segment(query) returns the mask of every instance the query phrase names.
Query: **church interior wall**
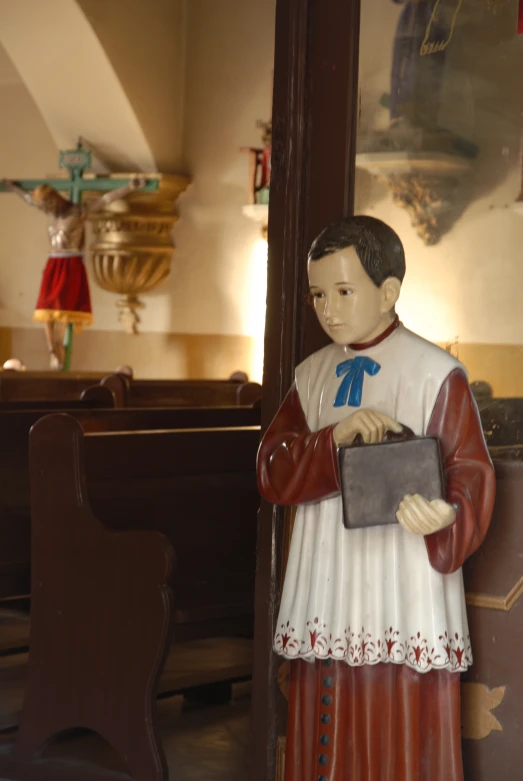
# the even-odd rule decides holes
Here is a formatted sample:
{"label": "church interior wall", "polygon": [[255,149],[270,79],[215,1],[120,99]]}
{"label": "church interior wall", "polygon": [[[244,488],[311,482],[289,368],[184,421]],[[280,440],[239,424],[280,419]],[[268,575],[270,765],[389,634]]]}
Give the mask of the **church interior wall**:
{"label": "church interior wall", "polygon": [[[79,0],[79,4],[102,44],[147,136],[160,171],[189,173],[193,182],[179,201],[180,219],[174,230],[176,249],[170,278],[160,289],[146,296],[139,338],[125,335],[117,321],[116,296],[100,290],[90,277],[96,324],[76,339],[72,367],[79,370],[108,369],[123,362],[133,364],[138,375],[163,377],[222,376],[244,368],[256,379],[261,379],[260,343],[262,339],[266,250],[258,225],[241,214],[247,195],[248,160],[238,149],[261,144],[255,120],[270,118],[275,1],[259,4],[251,0],[158,0],[151,15],[140,0]],[[479,146],[460,217],[435,246],[426,246],[413,229],[408,213],[396,205],[386,184],[358,168],[356,209],[383,218],[397,230],[405,245],[408,268],[398,312],[407,326],[450,350],[468,366],[471,380],[490,381],[496,395],[523,394],[523,322],[517,318],[521,286],[519,254],[523,238],[523,217],[513,208],[521,183],[521,99],[517,74],[521,72],[521,54],[507,26],[507,14],[501,8],[488,25],[478,15],[476,27],[462,40],[459,24],[447,53],[446,74],[439,109],[440,124]],[[0,197],[0,359],[19,354],[32,369],[44,369],[48,362],[42,333],[30,320],[47,249],[43,218],[10,196]],[[0,47],[0,172],[7,177],[33,177],[55,173],[58,150],[34,101],[5,52]],[[380,95],[389,91],[394,31],[402,5],[368,0],[362,6],[360,61],[361,104],[360,133],[386,128],[390,115],[380,104]],[[473,0],[463,0],[468,23],[474,25],[470,10]],[[374,25],[378,6],[384,24]],[[513,62],[508,79],[503,61]]]}
{"label": "church interior wall", "polygon": [[[266,245],[261,237],[260,226],[246,218],[241,210],[248,193],[248,160],[239,147],[260,146],[260,132],[255,122],[270,119],[275,1],[259,4],[251,0],[176,0],[159,0],[152,15],[139,0],[82,0],[79,4],[98,36],[143,128],[161,173],[187,173],[193,182],[179,201],[180,218],[174,233],[176,247],[170,278],[156,291],[146,296],[139,337],[124,335],[117,319],[116,296],[98,289],[88,265],[95,324],[75,338],[72,368],[79,370],[109,370],[124,362],[132,365],[138,376],[175,377],[225,377],[240,368],[261,381],[260,347],[263,329]],[[0,248],[0,360],[16,355],[34,370],[45,369],[48,362],[42,330],[32,323],[32,314],[47,250],[45,219],[13,196],[0,196],[1,243]],[[56,174],[58,149],[36,104],[4,50],[0,47],[0,175],[10,178],[33,178]]]}
{"label": "church interior wall", "polygon": [[[510,3],[498,8],[495,15],[482,3],[465,0],[460,12],[466,28],[458,23],[447,52],[438,117],[439,125],[476,144],[480,149],[463,192],[463,213],[435,246],[427,246],[413,229],[408,213],[394,203],[389,187],[364,170],[357,169],[357,210],[384,219],[400,234],[406,249],[407,271],[398,310],[405,324],[428,339],[447,347],[467,366],[471,380],[488,380],[497,396],[523,395],[523,321],[519,316],[523,277],[520,257],[523,240],[523,216],[513,208],[521,188],[521,166],[522,110],[520,76],[523,67],[522,51],[514,35],[514,13]],[[380,105],[380,96],[389,93],[394,31],[403,6],[378,0],[367,0],[362,5],[362,31],[360,55],[361,112],[359,133],[387,128],[390,111]],[[374,24],[379,15],[381,25]]]}

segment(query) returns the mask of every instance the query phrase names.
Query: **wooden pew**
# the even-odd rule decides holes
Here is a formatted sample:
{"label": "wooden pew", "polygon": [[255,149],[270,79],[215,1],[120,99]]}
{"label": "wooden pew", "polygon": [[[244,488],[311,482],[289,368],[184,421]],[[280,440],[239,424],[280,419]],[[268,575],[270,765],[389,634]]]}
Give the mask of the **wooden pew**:
{"label": "wooden pew", "polygon": [[29,402],[54,401],[63,405],[67,402],[80,400],[82,393],[95,384],[99,384],[110,389],[115,396],[115,407],[152,407],[251,406],[259,403],[261,398],[261,386],[256,383],[242,383],[225,380],[132,380],[121,374],[106,375],[94,374],[7,372],[0,372],[0,402]]}
{"label": "wooden pew", "polygon": [[99,384],[105,375],[100,373],[23,372],[5,371],[0,373],[0,402],[14,402],[18,401],[31,402],[45,400],[53,400],[61,402],[70,401],[78,401],[83,391],[93,385]]}
{"label": "wooden pew", "polygon": [[153,432],[85,434],[79,422],[67,415],[51,415],[37,422],[31,434],[31,462],[33,593],[29,681],[14,753],[0,753],[0,774],[12,779],[45,778],[95,781],[100,772],[84,768],[78,776],[71,764],[65,768],[39,759],[38,750],[52,734],[80,726],[98,731],[124,758],[134,779],[164,781],[168,774],[155,719],[155,693],[173,627],[175,641],[250,632],[252,625],[257,499],[255,463],[260,427],[170,430]]}
{"label": "wooden pew", "polygon": [[[56,401],[40,402],[37,410],[33,402],[0,402],[0,600],[25,597],[29,594],[29,571],[30,525],[28,449],[30,428],[36,420],[58,409],[63,409],[63,404]],[[88,417],[105,412],[114,414],[114,397],[109,388],[95,385],[84,390],[79,401],[70,401],[68,406],[70,413]],[[4,646],[0,636],[0,652]]]}
{"label": "wooden pew", "polygon": [[[0,403],[0,515],[0,600],[28,597],[30,590],[30,502],[29,479],[29,433],[32,426],[51,411],[49,403],[38,409],[20,409],[20,404],[15,405],[15,410],[5,411]],[[80,421],[84,431],[112,431],[157,430],[188,427],[192,428],[260,425],[260,409],[246,408],[157,409],[129,410],[99,409],[79,402],[66,410]],[[0,637],[0,651],[3,642]]]}
{"label": "wooden pew", "polygon": [[135,408],[152,407],[187,407],[210,406],[259,406],[261,402],[261,385],[252,382],[242,383],[225,380],[136,380],[120,375],[112,375],[102,380],[102,384],[110,388],[115,395],[116,405]]}
{"label": "wooden pew", "polygon": [[4,412],[30,410],[38,410],[42,412],[50,413],[57,410],[63,410],[65,406],[70,411],[77,410],[81,411],[89,409],[115,409],[115,395],[109,387],[99,384],[95,384],[87,387],[80,395],[78,400],[72,400],[62,401],[55,399],[45,399],[29,401],[25,400],[0,401],[0,412]]}

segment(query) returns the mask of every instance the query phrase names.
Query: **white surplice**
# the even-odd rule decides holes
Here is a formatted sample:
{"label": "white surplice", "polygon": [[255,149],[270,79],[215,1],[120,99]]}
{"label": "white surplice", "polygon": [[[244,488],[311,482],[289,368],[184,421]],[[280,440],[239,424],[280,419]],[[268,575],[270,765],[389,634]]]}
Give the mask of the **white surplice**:
{"label": "white surplice", "polygon": [[[387,662],[406,664],[423,673],[433,668],[461,672],[471,664],[472,660],[461,569],[449,575],[440,574],[430,565],[423,537],[409,533],[398,524],[361,529],[344,529],[341,498],[337,496],[314,504],[302,505],[297,509],[274,644],[276,653],[289,659],[302,658],[309,660],[330,657],[358,666]],[[401,326],[374,347],[356,351],[333,343],[312,355],[297,367],[295,376],[298,394],[309,428],[313,432],[338,422],[356,410],[354,406],[333,407],[342,378],[336,376],[336,365],[351,358],[366,355],[381,366],[377,374],[364,376],[361,407],[381,411],[413,430],[416,435],[425,435],[442,384],[451,372],[463,366],[446,352]]]}

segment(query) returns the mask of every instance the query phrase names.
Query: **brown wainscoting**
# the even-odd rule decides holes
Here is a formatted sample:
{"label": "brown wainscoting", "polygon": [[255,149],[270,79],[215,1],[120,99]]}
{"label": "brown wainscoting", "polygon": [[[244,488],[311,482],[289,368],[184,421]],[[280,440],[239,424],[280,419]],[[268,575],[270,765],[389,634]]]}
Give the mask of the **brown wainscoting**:
{"label": "brown wainscoting", "polygon": [[[198,334],[184,334],[145,332],[133,337],[120,331],[107,331],[87,329],[74,338],[72,371],[112,371],[120,365],[127,364],[132,366],[137,377],[162,379],[167,378],[196,379],[200,378],[215,379],[226,378],[235,371],[244,371],[250,374],[255,341],[252,337],[236,335]],[[48,356],[43,329],[35,327],[19,328],[0,328],[0,365],[11,356],[22,360],[29,369],[37,371],[48,369]]]}
{"label": "brown wainscoting", "polygon": [[[468,343],[452,344],[449,351],[467,367],[470,381],[486,381],[492,386],[494,397],[523,397],[523,345]],[[440,346],[445,347],[442,343]]]}

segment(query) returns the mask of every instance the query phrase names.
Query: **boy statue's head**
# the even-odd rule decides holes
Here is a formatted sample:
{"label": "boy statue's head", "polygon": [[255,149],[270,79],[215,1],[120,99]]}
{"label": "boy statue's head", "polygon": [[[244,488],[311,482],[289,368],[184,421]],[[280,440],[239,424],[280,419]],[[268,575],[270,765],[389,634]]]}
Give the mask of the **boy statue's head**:
{"label": "boy statue's head", "polygon": [[395,320],[395,305],[399,297],[402,282],[405,272],[405,258],[402,244],[396,233],[382,221],[369,216],[354,216],[330,225],[313,242],[308,256],[309,298],[323,329],[336,344],[359,344],[369,342],[381,335]]}

